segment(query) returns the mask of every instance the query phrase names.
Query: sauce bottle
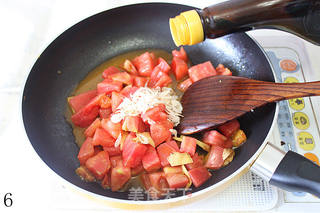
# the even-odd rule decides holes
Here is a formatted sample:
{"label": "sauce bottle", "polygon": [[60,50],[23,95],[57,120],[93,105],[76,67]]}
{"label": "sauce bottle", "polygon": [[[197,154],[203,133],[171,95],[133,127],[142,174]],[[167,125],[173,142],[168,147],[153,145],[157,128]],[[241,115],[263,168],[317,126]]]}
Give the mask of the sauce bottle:
{"label": "sauce bottle", "polygon": [[277,29],[292,33],[316,45],[320,45],[320,0],[231,0],[207,7],[201,10],[192,10],[184,12],[169,21],[171,33],[174,41],[177,46],[184,45],[191,45],[202,42],[206,38],[215,38],[223,36],[230,33],[246,31],[257,29]]}

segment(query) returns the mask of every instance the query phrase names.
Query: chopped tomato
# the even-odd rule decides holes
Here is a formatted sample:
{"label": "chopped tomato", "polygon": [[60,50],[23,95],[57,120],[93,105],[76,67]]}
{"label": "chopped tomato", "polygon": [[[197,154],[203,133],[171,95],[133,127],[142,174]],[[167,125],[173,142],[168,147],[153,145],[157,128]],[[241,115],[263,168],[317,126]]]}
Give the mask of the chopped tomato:
{"label": "chopped tomato", "polygon": [[145,130],[145,125],[140,116],[126,116],[125,118],[122,126],[122,130],[126,131],[135,132],[144,132]]}
{"label": "chopped tomato", "polygon": [[195,65],[190,68],[189,69],[188,71],[190,79],[193,81],[191,82],[195,82],[201,79],[211,76],[213,76],[217,74],[215,69],[212,65],[210,61],[208,61],[201,64]]}
{"label": "chopped tomato", "polygon": [[226,137],[217,131],[216,130],[206,131],[203,137],[203,142],[204,142],[211,145],[216,145],[225,148],[230,148],[232,147],[232,143],[229,143],[231,142],[227,140],[227,137]]}
{"label": "chopped tomato", "polygon": [[[104,177],[102,181],[101,182],[101,186],[105,189],[110,188],[111,186],[111,174],[110,174],[111,172],[108,172]],[[109,170],[111,171],[113,169]]]}
{"label": "chopped tomato", "polygon": [[132,177],[137,176],[140,174],[144,171],[144,168],[142,164],[139,164],[137,167],[131,168],[131,175]]}
{"label": "chopped tomato", "polygon": [[159,197],[168,190],[169,186],[166,180],[165,176],[163,172],[152,172],[154,173],[149,173],[148,178],[149,176],[150,183],[153,188],[156,191],[151,191],[153,192],[148,195],[155,196],[157,196],[154,198],[158,198]]}
{"label": "chopped tomato", "polygon": [[177,150],[170,145],[167,142],[165,143],[160,144],[157,148],[157,152],[160,159],[161,165],[164,167],[169,165],[169,162],[167,158],[171,155],[169,154],[171,154],[175,152],[177,152]]}
{"label": "chopped tomato", "polygon": [[111,189],[113,191],[117,191],[122,188],[125,184],[131,177],[131,169],[128,167],[122,166],[118,166],[111,169]]}
{"label": "chopped tomato", "polygon": [[143,144],[133,141],[133,137],[131,133],[130,135],[132,136],[128,136],[125,141],[123,147],[122,157],[123,159],[123,164],[128,167],[133,168],[141,164],[141,161],[144,155],[147,150],[147,145]]}
{"label": "chopped tomato", "polygon": [[90,137],[88,137],[81,146],[77,158],[78,156],[79,161],[81,165],[84,165],[88,159],[94,155],[94,147],[92,143],[92,138]]}
{"label": "chopped tomato", "polygon": [[112,108],[110,107],[108,108],[104,108],[106,109],[100,108],[99,110],[99,114],[100,118],[109,118],[112,112]]}
{"label": "chopped tomato", "polygon": [[122,160],[122,156],[121,155],[118,155],[110,157],[111,166],[114,168],[115,167],[119,166],[123,166]]}
{"label": "chopped tomato", "polygon": [[142,184],[146,191],[148,191],[152,186],[149,178],[149,174],[145,173],[142,173],[140,176],[140,180]]}
{"label": "chopped tomato", "polygon": [[159,57],[158,59],[158,63],[156,67],[154,68],[158,67],[162,72],[169,74],[170,69],[171,69],[169,65],[163,58]]}
{"label": "chopped tomato", "polygon": [[219,64],[216,68],[217,74],[219,75],[223,75],[232,76],[232,72],[227,68],[223,66],[225,65]]}
{"label": "chopped tomato", "polygon": [[188,170],[192,170],[191,169],[200,167],[204,166],[204,160],[202,154],[200,157],[196,152],[192,157],[193,163],[187,164],[185,165]]}
{"label": "chopped tomato", "polygon": [[85,137],[93,137],[94,134],[97,128],[100,127],[100,118],[96,118],[94,122],[92,123],[91,124],[84,132]]}
{"label": "chopped tomato", "polygon": [[239,128],[240,130],[240,124],[237,119],[230,121],[218,127],[218,129],[223,135],[227,137],[231,137]]}
{"label": "chopped tomato", "polygon": [[87,127],[95,120],[99,113],[99,106],[86,107],[86,106],[79,111],[73,115],[72,114],[71,119],[74,124],[75,125],[83,128]]}
{"label": "chopped tomato", "polygon": [[191,86],[192,82],[190,78],[189,78],[185,80],[184,81],[179,83],[177,87],[180,91],[184,92]]}
{"label": "chopped tomato", "polygon": [[196,150],[197,140],[191,137],[187,136],[183,136],[182,139],[181,145],[180,147],[180,151],[182,152],[186,152],[190,154],[192,156],[194,155]]}
{"label": "chopped tomato", "polygon": [[168,130],[173,128],[168,128],[165,123],[152,123],[150,126],[150,133],[153,140],[155,144],[155,146],[157,146],[161,143],[165,141],[166,141],[167,138],[171,136],[171,132]]}
{"label": "chopped tomato", "polygon": [[173,57],[172,64],[171,63],[173,73],[175,74],[176,80],[180,80],[184,78],[188,73],[188,67],[187,63],[183,60],[177,57]]}
{"label": "chopped tomato", "polygon": [[187,63],[188,61],[187,53],[186,52],[182,46],[181,46],[179,51],[177,50],[173,50],[172,52],[172,56],[175,57],[179,58],[183,60]]}
{"label": "chopped tomato", "polygon": [[110,94],[115,91],[116,92],[120,92],[123,86],[121,82],[117,81],[114,81],[110,79],[105,79],[105,80],[97,84],[97,90],[98,94]]}
{"label": "chopped tomato", "polygon": [[112,110],[114,113],[117,109],[117,108],[122,102],[124,98],[124,96],[116,92],[112,92],[111,100],[112,106]]}
{"label": "chopped tomato", "polygon": [[75,96],[69,97],[68,100],[69,104],[75,114],[77,112],[89,103],[97,94],[97,90],[90,90],[90,91],[83,93],[80,94]]}
{"label": "chopped tomato", "polygon": [[104,146],[103,149],[105,151],[107,151],[110,157],[115,156],[121,155],[121,151],[119,145],[118,147],[110,146],[111,147]]}
{"label": "chopped tomato", "polygon": [[133,83],[133,79],[131,75],[126,72],[118,72],[120,73],[116,73],[108,76],[108,78],[112,79],[113,81],[120,82],[127,85],[132,85]]}
{"label": "chopped tomato", "polygon": [[129,59],[126,59],[123,66],[125,70],[132,74],[133,75],[138,75],[138,72],[136,68],[133,64]]}
{"label": "chopped tomato", "polygon": [[205,167],[210,169],[214,169],[215,170],[221,168],[223,165],[224,160],[223,159],[223,152],[224,148],[220,147],[221,146],[212,145],[209,153],[208,154],[207,161],[205,163]]}
{"label": "chopped tomato", "polygon": [[126,86],[125,89],[124,87],[120,93],[122,95],[128,98],[130,98],[130,96],[134,94],[136,91],[136,90],[140,89],[138,87],[130,85]]}
{"label": "chopped tomato", "polygon": [[156,106],[147,110],[146,112],[141,115],[142,120],[146,123],[151,124],[156,122],[163,121],[168,119],[168,115],[165,111],[165,106],[164,104],[160,104]]}
{"label": "chopped tomato", "polygon": [[139,87],[144,87],[146,84],[148,80],[148,78],[144,77],[135,76],[133,81],[133,85]]}
{"label": "chopped tomato", "polygon": [[163,74],[160,78],[155,84],[153,87],[154,88],[161,87],[159,88],[164,87],[165,87],[169,85],[171,82],[172,84],[172,80],[168,74]]}
{"label": "chopped tomato", "polygon": [[105,130],[102,128],[97,128],[93,137],[93,139],[92,144],[96,146],[97,145],[106,146],[104,147],[109,147],[114,146],[115,139]]}
{"label": "chopped tomato", "polygon": [[89,171],[92,172],[97,179],[101,180],[108,171],[110,169],[111,165],[108,153],[106,151],[102,151],[100,152],[94,156],[88,159],[85,164]]}
{"label": "chopped tomato", "polygon": [[106,108],[110,108],[111,106],[111,101],[110,97],[106,96],[108,95],[105,95],[101,96],[99,104],[101,108],[105,109]]}
{"label": "chopped tomato", "polygon": [[136,68],[138,69],[139,75],[146,77],[150,76],[152,71],[154,67],[154,62],[152,57],[150,53],[148,52],[146,52],[141,55],[137,57],[132,61]]}
{"label": "chopped tomato", "polygon": [[107,76],[117,73],[121,72],[120,71],[117,67],[111,66],[107,68],[103,71],[102,77],[106,79],[107,78],[109,77]]}
{"label": "chopped tomato", "polygon": [[166,175],[166,179],[170,188],[171,189],[184,188],[188,184],[189,180],[187,176],[183,174],[177,173],[175,174],[168,174]]}
{"label": "chopped tomato", "polygon": [[117,139],[121,131],[121,123],[114,123],[110,120],[112,119],[110,118],[106,119],[102,119],[101,122],[101,127],[105,130],[115,139]]}
{"label": "chopped tomato", "polygon": [[88,182],[91,182],[95,181],[95,177],[94,176],[85,166],[82,165],[76,169],[76,174],[82,179]]}
{"label": "chopped tomato", "polygon": [[180,151],[179,148],[179,147],[176,141],[172,140],[168,140],[170,141],[165,142],[172,147],[178,152]]}
{"label": "chopped tomato", "polygon": [[200,186],[204,183],[212,176],[210,172],[204,167],[197,167],[199,168],[194,168],[188,171],[193,184],[194,184],[195,187],[199,187]]}
{"label": "chopped tomato", "polygon": [[160,160],[158,156],[157,152],[155,148],[149,145],[147,150],[144,155],[142,159],[142,164],[144,168],[147,172],[150,172],[155,171],[161,168],[161,165]]}

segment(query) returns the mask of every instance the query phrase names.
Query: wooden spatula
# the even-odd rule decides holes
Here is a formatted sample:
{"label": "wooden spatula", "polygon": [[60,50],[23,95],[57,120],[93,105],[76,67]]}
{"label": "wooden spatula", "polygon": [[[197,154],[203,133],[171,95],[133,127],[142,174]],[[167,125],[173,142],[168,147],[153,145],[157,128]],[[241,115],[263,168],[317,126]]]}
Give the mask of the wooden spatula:
{"label": "wooden spatula", "polygon": [[305,83],[277,83],[260,81],[242,77],[230,76],[212,76],[196,82],[187,89],[182,98],[183,116],[177,131],[181,134],[191,134],[199,132],[206,129],[211,128],[237,118],[238,117],[256,108],[269,103],[282,100],[300,97],[313,96],[320,95],[320,81]]}

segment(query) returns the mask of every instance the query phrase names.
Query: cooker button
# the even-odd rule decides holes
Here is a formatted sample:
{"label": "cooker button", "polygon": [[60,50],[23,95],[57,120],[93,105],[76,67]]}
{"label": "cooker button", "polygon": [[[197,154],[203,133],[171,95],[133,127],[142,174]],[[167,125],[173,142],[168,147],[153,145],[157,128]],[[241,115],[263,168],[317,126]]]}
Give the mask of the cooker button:
{"label": "cooker button", "polygon": [[295,127],[299,129],[304,130],[308,128],[309,128],[310,125],[308,116],[304,113],[302,112],[295,112],[292,117],[293,123]]}
{"label": "cooker button", "polygon": [[320,166],[318,157],[314,154],[309,152],[307,153],[305,153],[304,156],[315,163]]}
{"label": "cooker button", "polygon": [[304,100],[303,98],[296,98],[288,100],[289,101],[289,105],[292,109],[300,111],[300,110],[304,109],[305,105]]}
{"label": "cooker button", "polygon": [[296,62],[292,61],[294,60],[288,59],[284,59],[280,61],[280,65],[281,69],[283,69],[285,71],[290,71],[288,72],[295,71],[297,67],[297,66]]}
{"label": "cooker button", "polygon": [[315,144],[313,136],[310,133],[306,132],[300,132],[298,135],[298,142],[300,147],[304,150],[309,151],[314,149]]}

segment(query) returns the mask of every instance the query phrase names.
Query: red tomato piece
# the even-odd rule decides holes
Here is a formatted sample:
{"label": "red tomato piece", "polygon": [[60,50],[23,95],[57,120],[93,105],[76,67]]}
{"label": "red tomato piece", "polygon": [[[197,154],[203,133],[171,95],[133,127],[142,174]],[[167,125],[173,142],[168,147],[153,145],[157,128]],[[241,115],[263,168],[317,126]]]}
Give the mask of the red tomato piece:
{"label": "red tomato piece", "polygon": [[100,152],[94,156],[88,159],[85,164],[89,171],[92,172],[97,179],[101,180],[105,175],[108,171],[110,169],[111,165],[108,153],[104,151],[102,151]]}
{"label": "red tomato piece", "polygon": [[97,84],[97,90],[98,94],[111,94],[113,91],[120,92],[123,86],[121,82],[110,80],[112,79],[105,79],[105,80]]}
{"label": "red tomato piece", "polygon": [[102,119],[101,122],[101,127],[106,131],[115,139],[117,139],[121,131],[121,123],[114,123],[110,120],[112,119],[110,118],[106,119]]}
{"label": "red tomato piece", "polygon": [[185,80],[184,81],[179,83],[177,87],[180,91],[185,92],[192,84],[192,82],[190,78],[189,78]]}
{"label": "red tomato piece", "polygon": [[177,152],[177,150],[167,143],[163,143],[161,144],[157,147],[157,152],[160,159],[161,165],[164,167],[169,165],[169,163],[167,159],[171,153]]}
{"label": "red tomato piece", "polygon": [[172,140],[168,140],[170,141],[165,142],[172,147],[178,152],[180,151],[179,147],[176,141]]}
{"label": "red tomato piece", "polygon": [[146,191],[148,191],[152,186],[149,178],[149,174],[145,173],[142,173],[140,176],[140,180],[142,184]]}
{"label": "red tomato piece", "polygon": [[182,143],[181,141],[180,151],[182,152],[186,152],[190,154],[192,156],[194,155],[196,150],[197,140],[191,137],[187,136],[183,136]]}
{"label": "red tomato piece", "polygon": [[93,137],[94,134],[97,128],[100,127],[100,118],[96,118],[94,122],[92,123],[91,124],[84,132],[85,137]]}
{"label": "red tomato piece", "polygon": [[237,119],[230,121],[218,127],[218,129],[223,135],[227,137],[227,138],[232,136],[236,131],[240,129],[240,124]]}
{"label": "red tomato piece", "polygon": [[188,73],[188,67],[187,63],[183,60],[177,57],[173,57],[172,63],[171,64],[173,73],[175,74],[176,80],[180,80],[184,78]]}
{"label": "red tomato piece", "polygon": [[131,75],[126,72],[118,72],[120,73],[116,73],[109,76],[108,78],[112,79],[113,81],[120,82],[127,85],[132,85],[133,81],[133,79]]}
{"label": "red tomato piece", "polygon": [[131,177],[131,169],[127,167],[122,166],[118,166],[116,167],[111,169],[111,189],[113,191],[117,191],[122,188],[125,184]]}
{"label": "red tomato piece", "polygon": [[99,106],[94,106],[94,105],[89,107],[87,104],[85,107],[84,107],[79,111],[73,115],[71,116],[71,120],[74,124],[75,125],[83,128],[87,127],[95,120],[99,113]]}
{"label": "red tomato piece", "polygon": [[210,169],[214,169],[215,170],[221,168],[223,165],[224,160],[223,159],[223,152],[224,148],[220,147],[221,146],[212,145],[209,154],[208,152],[208,157],[206,162],[205,163],[205,167]]}
{"label": "red tomato piece", "polygon": [[204,142],[210,145],[216,145],[225,148],[231,148],[232,146],[232,141],[231,144],[227,142],[227,137],[226,137],[217,131],[216,130],[212,130],[210,131],[205,132],[203,138],[203,142]]}
{"label": "red tomato piece", "polygon": [[157,67],[163,72],[167,74],[169,74],[169,72],[171,68],[169,65],[163,58],[159,57],[158,59],[158,63],[156,67]]}
{"label": "red tomato piece", "polygon": [[104,146],[103,149],[105,151],[107,151],[110,157],[121,155],[121,151],[119,146],[117,147],[112,146],[108,147]]}
{"label": "red tomato piece", "polygon": [[112,92],[111,100],[112,106],[112,110],[114,113],[117,109],[117,108],[122,102],[125,97],[119,93],[115,92]]}
{"label": "red tomato piece", "polygon": [[136,68],[133,64],[129,59],[126,59],[123,66],[125,70],[132,74],[133,75],[137,75],[139,74]]}
{"label": "red tomato piece", "polygon": [[143,144],[133,141],[133,137],[128,136],[125,141],[123,147],[122,157],[123,161],[123,165],[128,167],[133,168],[141,164],[141,161],[147,149],[147,145]]}
{"label": "red tomato piece", "polygon": [[112,108],[110,107],[108,108],[104,108],[106,109],[100,108],[99,110],[99,114],[100,118],[109,118],[112,112]]}
{"label": "red tomato piece", "polygon": [[184,187],[188,184],[189,180],[187,176],[183,174],[175,173],[177,174],[170,174],[166,175],[166,179],[170,188],[171,189],[186,188]]}
{"label": "red tomato piece", "polygon": [[111,175],[110,173],[112,172],[108,172],[104,177],[102,181],[101,182],[101,186],[105,189],[110,188],[111,186]]}
{"label": "red tomato piece", "polygon": [[131,168],[131,175],[132,177],[137,176],[140,174],[144,171],[144,168],[142,164],[139,164],[137,167]]}
{"label": "red tomato piece", "polygon": [[194,168],[188,171],[193,184],[194,184],[195,187],[199,187],[200,186],[204,183],[212,176],[210,172],[204,167],[197,167],[199,168]]}
{"label": "red tomato piece", "polygon": [[88,137],[81,146],[77,158],[78,156],[79,161],[81,165],[84,165],[88,159],[94,155],[94,147],[92,143],[92,138],[90,137]]}
{"label": "red tomato piece", "polygon": [[146,52],[141,55],[137,57],[132,61],[135,66],[138,70],[140,76],[142,76],[146,77],[150,76],[154,67],[154,62],[152,56],[149,52]]}
{"label": "red tomato piece", "polygon": [[204,165],[204,159],[202,155],[200,156],[199,157],[198,153],[195,153],[192,157],[193,163],[187,164],[185,165],[188,171],[189,170],[190,170],[194,168],[203,167]]}
{"label": "red tomato piece", "polygon": [[122,156],[121,155],[118,155],[110,157],[111,166],[114,168],[115,167],[119,166],[123,166],[122,160]]}
{"label": "red tomato piece", "polygon": [[172,80],[168,74],[163,74],[160,78],[155,84],[153,87],[154,88],[160,87],[160,88],[168,86],[171,82],[172,84]]}
{"label": "red tomato piece", "polygon": [[109,77],[107,76],[117,73],[121,72],[120,71],[117,67],[111,66],[107,68],[103,71],[102,76],[102,77],[106,79],[107,78]]}
{"label": "red tomato piece", "polygon": [[106,108],[110,108],[111,106],[111,101],[110,97],[106,96],[108,95],[105,95],[101,96],[99,103],[100,107],[105,109]]}
{"label": "red tomato piece", "polygon": [[177,57],[183,60],[187,63],[188,61],[187,53],[186,52],[182,46],[181,45],[179,52],[178,50],[174,50],[172,51],[172,55],[173,57]]}
{"label": "red tomato piece", "polygon": [[150,124],[157,122],[164,121],[168,119],[168,115],[165,111],[165,106],[164,104],[160,104],[156,106],[147,110],[146,112],[141,115],[143,122]]}
{"label": "red tomato piece", "polygon": [[125,89],[124,87],[120,93],[122,95],[128,98],[130,98],[130,96],[134,94],[136,91],[136,90],[140,89],[138,87],[130,85],[126,86]]}
{"label": "red tomato piece", "polygon": [[71,97],[67,98],[70,106],[73,110],[74,113],[78,112],[81,109],[89,103],[93,98],[97,96],[97,90],[90,90],[90,91]]}
{"label": "red tomato piece", "polygon": [[93,137],[93,139],[92,143],[94,146],[99,145],[103,146],[108,147],[114,146],[115,139],[106,131],[102,128],[97,128]]}
{"label": "red tomato piece", "polygon": [[157,146],[163,142],[167,140],[167,138],[171,136],[171,132],[168,130],[173,128],[168,128],[167,124],[166,124],[162,122],[160,123],[156,122],[158,123],[152,123],[150,126],[150,134],[152,138],[155,143],[155,146]]}
{"label": "red tomato piece", "polygon": [[190,79],[193,81],[191,82],[195,82],[201,79],[211,76],[217,75],[217,73],[215,69],[212,65],[210,61],[209,61],[190,67],[188,71]]}
{"label": "red tomato piece", "polygon": [[[155,196],[155,198],[158,198],[163,194],[169,190],[169,186],[166,179],[164,172],[153,172],[148,175],[149,177],[150,183],[153,188],[156,191],[151,191],[153,192],[148,195]],[[150,192],[149,190],[148,192]]]}
{"label": "red tomato piece", "polygon": [[219,64],[216,68],[217,74],[220,75],[225,75],[232,76],[232,72],[227,68],[223,66],[225,65]]}
{"label": "red tomato piece", "polygon": [[126,131],[135,132],[144,132],[146,128],[144,123],[140,116],[126,116],[123,122],[122,126],[122,130]]}
{"label": "red tomato piece", "polygon": [[133,85],[137,87],[144,87],[146,84],[148,80],[148,78],[144,77],[135,76],[133,81]]}
{"label": "red tomato piece", "polygon": [[150,172],[155,171],[161,168],[161,165],[159,157],[155,148],[149,145],[147,151],[146,150],[145,154],[142,159],[142,164],[144,168],[147,172]]}

